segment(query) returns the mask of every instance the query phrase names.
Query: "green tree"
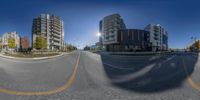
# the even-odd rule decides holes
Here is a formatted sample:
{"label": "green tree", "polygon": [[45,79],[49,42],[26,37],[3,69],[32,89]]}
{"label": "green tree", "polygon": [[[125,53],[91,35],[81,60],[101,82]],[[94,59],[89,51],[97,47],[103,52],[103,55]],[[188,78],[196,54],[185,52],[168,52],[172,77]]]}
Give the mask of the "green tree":
{"label": "green tree", "polygon": [[85,46],[84,49],[85,50],[89,50],[92,49],[88,46]]}
{"label": "green tree", "polygon": [[47,42],[46,38],[42,37],[43,36],[38,36],[38,38],[37,36],[34,44],[34,48],[38,49],[39,50],[48,48],[47,47]]}
{"label": "green tree", "polygon": [[77,50],[77,47],[74,46],[70,44],[69,44],[65,46],[65,48],[68,52],[69,51]]}
{"label": "green tree", "polygon": [[0,50],[2,50],[3,46],[1,42],[0,45]]}
{"label": "green tree", "polygon": [[47,49],[47,39],[46,38],[42,38],[42,49]]}
{"label": "green tree", "polygon": [[8,47],[11,48],[15,48],[16,47],[15,40],[14,38],[9,38],[8,41]]}

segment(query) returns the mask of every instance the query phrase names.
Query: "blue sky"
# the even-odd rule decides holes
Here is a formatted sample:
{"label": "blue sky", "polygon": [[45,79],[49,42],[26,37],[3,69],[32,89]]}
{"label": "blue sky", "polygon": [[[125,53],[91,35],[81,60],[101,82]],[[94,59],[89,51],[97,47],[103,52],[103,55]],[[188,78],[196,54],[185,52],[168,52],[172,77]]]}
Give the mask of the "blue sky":
{"label": "blue sky", "polygon": [[165,27],[169,34],[169,47],[174,48],[183,48],[191,42],[191,36],[196,36],[194,37],[200,38],[200,8],[198,0],[190,0],[186,1],[182,0],[73,0],[69,1],[65,0],[0,0],[0,36],[6,32],[16,31],[22,36],[29,36],[31,40],[31,32],[32,22],[33,18],[43,13],[47,13],[54,14],[60,16],[64,21],[65,27],[65,42],[74,44],[74,45],[82,47],[86,45],[91,45],[98,41],[96,34],[98,32],[99,22],[103,17],[113,13],[119,13],[123,18],[128,28],[136,28],[143,29],[147,24],[152,23],[158,23]]}

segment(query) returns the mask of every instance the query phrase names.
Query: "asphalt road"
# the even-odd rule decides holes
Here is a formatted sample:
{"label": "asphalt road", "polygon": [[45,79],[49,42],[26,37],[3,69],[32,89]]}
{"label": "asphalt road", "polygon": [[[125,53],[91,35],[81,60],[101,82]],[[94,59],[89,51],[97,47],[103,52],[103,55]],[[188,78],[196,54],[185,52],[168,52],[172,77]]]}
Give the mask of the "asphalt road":
{"label": "asphalt road", "polygon": [[162,55],[134,56],[126,56],[102,54],[96,54],[84,51],[77,51],[63,56],[51,59],[38,61],[27,61],[4,59],[6,58],[0,58],[0,100],[200,100],[200,63],[199,59],[198,54],[193,53],[179,52]]}

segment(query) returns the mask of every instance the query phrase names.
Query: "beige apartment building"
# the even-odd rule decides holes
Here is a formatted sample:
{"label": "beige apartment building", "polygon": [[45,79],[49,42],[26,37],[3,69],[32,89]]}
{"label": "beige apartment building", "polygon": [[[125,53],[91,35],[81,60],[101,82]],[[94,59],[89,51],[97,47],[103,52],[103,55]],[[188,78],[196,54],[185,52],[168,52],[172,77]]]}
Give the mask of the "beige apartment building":
{"label": "beige apartment building", "polygon": [[[20,47],[20,37],[18,33],[16,32],[9,32],[11,33],[7,32],[5,33],[4,33],[1,39],[2,45],[2,49],[3,51],[14,50],[18,51]],[[15,48],[9,48],[8,43],[8,39],[11,38],[15,39]]]}
{"label": "beige apartment building", "polygon": [[[43,36],[47,41],[47,49],[50,50],[63,50],[64,46],[64,23],[62,19],[58,16],[47,14],[41,14],[41,15],[33,19],[32,28],[32,47],[35,42],[37,36]],[[33,48],[34,50],[34,47]]]}

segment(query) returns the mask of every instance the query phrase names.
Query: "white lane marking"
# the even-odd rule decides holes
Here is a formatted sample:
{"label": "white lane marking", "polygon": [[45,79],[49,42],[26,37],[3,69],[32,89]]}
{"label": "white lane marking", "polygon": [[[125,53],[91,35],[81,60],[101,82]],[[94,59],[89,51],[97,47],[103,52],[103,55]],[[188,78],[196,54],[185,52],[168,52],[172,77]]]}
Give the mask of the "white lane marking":
{"label": "white lane marking", "polygon": [[170,56],[172,57],[167,58],[167,60],[165,60],[161,63],[165,63],[173,59],[175,56]]}
{"label": "white lane marking", "polygon": [[154,56],[150,58],[149,61],[152,61],[161,57],[162,56]]}
{"label": "white lane marking", "polygon": [[131,70],[132,69],[133,70],[135,68],[125,68],[117,66],[111,64],[105,63],[102,64],[107,65],[113,68],[118,69]]}
{"label": "white lane marking", "polygon": [[[119,76],[115,76],[114,79],[112,79],[113,82],[118,83],[125,82],[130,80],[134,80],[133,79],[144,75],[150,71],[156,64],[157,63],[154,63],[146,66],[142,69],[138,71],[131,74],[123,75]],[[175,56],[173,56],[169,58],[168,59],[163,61],[163,62],[160,63],[163,64],[173,59]],[[125,69],[123,68],[122,68],[109,64],[109,66],[114,68],[121,69]]]}
{"label": "white lane marking", "polygon": [[[135,68],[127,68],[121,67],[107,63],[102,63],[105,65],[107,65],[113,68],[118,69],[131,70],[132,69],[133,70]],[[167,60],[165,60],[162,62],[160,63],[165,63],[169,61],[175,57],[176,56],[172,56],[172,57],[167,58]]]}
{"label": "white lane marking", "polygon": [[113,77],[115,78],[111,81],[118,83],[125,82],[133,79],[138,77],[142,76],[151,70],[156,64],[155,63],[147,66],[146,66],[142,69],[141,70],[134,73],[121,76],[119,76]]}
{"label": "white lane marking", "polygon": [[170,63],[170,66],[173,68],[177,67],[176,66],[176,64],[174,63]]}

